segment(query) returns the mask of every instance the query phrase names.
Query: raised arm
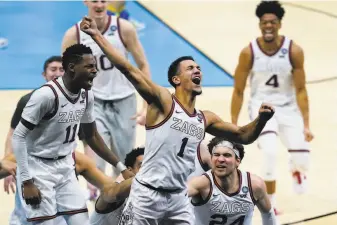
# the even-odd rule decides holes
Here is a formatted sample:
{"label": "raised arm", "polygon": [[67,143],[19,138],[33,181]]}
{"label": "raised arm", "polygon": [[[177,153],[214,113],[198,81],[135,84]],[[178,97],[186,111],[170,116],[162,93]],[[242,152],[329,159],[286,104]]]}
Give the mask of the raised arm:
{"label": "raised arm", "polygon": [[273,107],[267,104],[262,104],[259,112],[259,116],[255,120],[248,124],[244,126],[237,126],[237,125],[225,122],[218,116],[212,112],[208,111],[204,111],[206,122],[206,132],[212,135],[220,137],[225,137],[231,141],[243,144],[249,144],[253,142],[257,139],[264,127],[268,120],[273,116],[274,112]]}
{"label": "raised arm", "polygon": [[303,51],[301,47],[294,43],[290,51],[293,67],[293,76],[294,84],[296,92],[297,103],[302,114],[304,126],[305,137],[307,141],[312,141],[313,137],[312,133],[310,131],[309,116],[309,104],[307,91],[306,86],[306,82],[304,66],[304,55]]}
{"label": "raised arm", "polygon": [[252,54],[251,50],[249,46],[246,46],[241,52],[239,57],[239,61],[235,71],[234,78],[234,86],[231,103],[231,119],[233,124],[237,124],[244,97],[244,91],[246,86],[246,82],[250,71],[252,66]]}
{"label": "raised arm", "polygon": [[275,213],[267,194],[266,189],[266,187],[264,181],[259,177],[255,175],[251,174],[251,182],[253,191],[253,195],[255,199],[256,203],[256,205],[258,208],[261,214],[262,220],[262,224],[265,225],[276,225],[277,223]]}
{"label": "raised arm", "polygon": [[[170,95],[168,91],[152,82],[147,75],[146,75],[138,68],[134,66],[110,44],[98,30],[95,21],[89,18],[85,17],[81,23],[81,30],[91,36],[108,58],[115,66],[118,70],[119,69],[134,86],[145,101],[149,104],[155,103],[159,108],[163,108],[162,99],[163,95]],[[131,33],[136,32],[134,29],[127,31]],[[129,34],[134,36],[136,34]]]}

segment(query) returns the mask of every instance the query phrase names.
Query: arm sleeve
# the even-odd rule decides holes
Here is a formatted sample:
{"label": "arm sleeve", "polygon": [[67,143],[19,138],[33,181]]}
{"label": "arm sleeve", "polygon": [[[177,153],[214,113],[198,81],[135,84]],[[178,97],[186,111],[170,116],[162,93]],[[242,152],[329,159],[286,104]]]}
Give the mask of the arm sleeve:
{"label": "arm sleeve", "polygon": [[94,96],[92,90],[88,91],[88,100],[86,109],[82,117],[81,122],[82,123],[91,123],[95,121],[94,112]]}
{"label": "arm sleeve", "polygon": [[277,222],[275,214],[274,209],[275,208],[271,207],[270,211],[266,213],[265,212],[261,212],[262,222],[263,225],[277,225]]}
{"label": "arm sleeve", "polygon": [[52,112],[54,107],[55,99],[55,95],[53,91],[50,87],[46,86],[44,86],[34,92],[29,100],[23,110],[22,116],[21,117],[25,120],[35,125],[37,125],[44,116],[48,113]]}
{"label": "arm sleeve", "polygon": [[12,114],[11,124],[11,128],[14,130],[20,121],[23,110],[29,100],[31,93],[29,93],[21,98],[18,103],[15,110],[13,116]]}

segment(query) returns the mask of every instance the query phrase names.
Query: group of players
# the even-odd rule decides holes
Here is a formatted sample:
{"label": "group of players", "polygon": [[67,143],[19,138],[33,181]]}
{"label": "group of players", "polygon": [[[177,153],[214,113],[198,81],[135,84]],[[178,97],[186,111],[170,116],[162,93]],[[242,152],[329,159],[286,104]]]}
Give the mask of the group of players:
{"label": "group of players", "polygon": [[[67,31],[62,42],[62,57],[52,57],[45,62],[43,74],[47,83],[21,99],[14,114],[6,143],[6,156],[0,163],[0,178],[7,177],[5,184],[8,191],[12,175],[16,177],[17,188],[15,209],[11,217],[10,224],[96,224],[132,224],[137,225],[174,224],[227,224],[232,225],[251,224],[254,207],[258,205],[264,225],[277,224],[274,198],[276,183],[275,165],[278,133],[291,154],[290,170],[293,176],[295,191],[301,192],[305,191],[306,173],[308,168],[309,152],[308,142],[314,138],[309,128],[309,116],[307,92],[305,87],[304,58],[302,49],[286,37],[278,34],[284,13],[282,6],[276,1],[261,2],[256,10],[262,35],[242,50],[235,73],[235,82],[231,109],[232,123],[227,123],[211,111],[195,109],[196,97],[202,93],[201,84],[203,75],[199,66],[191,56],[183,56],[172,62],[168,70],[168,81],[175,89],[174,94],[151,81],[148,63],[134,28],[128,21],[107,13],[106,1],[87,1],[88,16]],[[244,144],[250,144],[256,140],[265,156],[263,178],[238,169],[244,157]],[[80,190],[76,175],[82,175],[90,183],[89,187],[95,194],[98,188],[101,192],[95,203],[95,212],[89,217],[85,199]],[[244,126],[236,126],[243,99],[243,95],[248,75],[251,80],[251,94],[249,109],[252,122]],[[145,148],[134,148],[136,122],[146,125],[146,137]],[[84,144],[85,154],[75,151],[77,133]],[[135,89],[144,100],[141,112],[137,112]],[[113,165],[113,177],[105,175],[105,161]],[[202,143],[206,132],[215,137],[207,144]],[[138,67],[133,66],[126,57],[130,51]]]}

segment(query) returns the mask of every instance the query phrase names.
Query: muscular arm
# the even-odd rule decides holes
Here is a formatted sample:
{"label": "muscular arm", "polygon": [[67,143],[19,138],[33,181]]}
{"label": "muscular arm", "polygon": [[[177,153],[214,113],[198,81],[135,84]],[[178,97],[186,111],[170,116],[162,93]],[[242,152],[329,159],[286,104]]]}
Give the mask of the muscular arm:
{"label": "muscular arm", "polygon": [[13,152],[12,143],[12,137],[14,130],[13,128],[9,128],[6,138],[5,145],[5,149],[4,154],[5,156]]}
{"label": "muscular arm", "polygon": [[101,171],[97,168],[94,162],[87,156],[82,153],[75,151],[75,155],[76,169],[77,173],[81,175],[90,183],[96,186],[97,188],[102,189],[105,183],[111,182],[112,180],[113,179],[107,176]]}
{"label": "muscular arm", "polygon": [[8,166],[12,167],[15,166],[16,162],[15,157],[13,153],[9,153],[9,154],[5,156],[1,161],[0,159],[0,179],[6,178],[6,177],[11,175],[10,171],[8,170]]}
{"label": "muscular arm", "polygon": [[255,175],[251,174],[251,182],[253,191],[253,195],[256,201],[256,205],[258,208],[261,214],[262,220],[262,224],[265,225],[276,225],[276,219],[274,211],[272,207],[266,191],[266,187],[264,181],[259,177]]}
{"label": "muscular arm", "polygon": [[63,40],[62,38],[61,50],[62,55],[64,51],[69,47],[75,44],[77,44],[77,30],[76,25],[68,29],[64,35]]}
{"label": "muscular arm", "polygon": [[232,96],[231,105],[231,116],[232,122],[233,124],[237,124],[244,97],[244,92],[246,85],[246,81],[252,66],[252,54],[251,50],[249,46],[246,46],[241,52],[239,57],[239,61],[235,71],[234,78],[234,88]]}
{"label": "muscular arm", "polygon": [[[128,21],[123,19],[119,19],[120,26],[122,38],[123,39],[125,44],[126,44],[126,47],[133,57],[138,67],[141,71],[143,76],[147,76],[149,80],[150,78],[150,68],[146,58],[145,53],[143,47],[138,38],[137,35],[136,31],[133,25]],[[144,101],[143,108],[145,109],[147,105],[145,99]]]}
{"label": "muscular arm", "polygon": [[267,121],[262,120],[258,117],[250,123],[244,126],[239,126],[229,123],[225,122],[219,117],[215,114],[209,111],[203,111],[206,119],[206,132],[212,135],[226,138],[231,141],[243,144],[250,144],[256,140],[263,129]]}
{"label": "muscular arm", "polygon": [[306,81],[305,77],[304,62],[304,54],[302,48],[295,44],[294,43],[291,49],[291,56],[293,67],[293,78],[296,91],[296,96],[298,105],[303,117],[304,124],[305,128],[309,128],[309,108],[308,97],[305,83]]}
{"label": "muscular arm", "polygon": [[119,183],[113,182],[107,183],[104,187],[101,195],[104,201],[107,202],[116,202],[121,201],[128,197],[130,192],[131,186],[133,179],[133,177]]}
{"label": "muscular arm", "polygon": [[193,198],[194,197],[201,197],[202,199],[206,199],[209,193],[210,189],[210,181],[205,175],[201,175],[201,176],[194,177],[189,180],[187,184],[188,190],[188,196]]}

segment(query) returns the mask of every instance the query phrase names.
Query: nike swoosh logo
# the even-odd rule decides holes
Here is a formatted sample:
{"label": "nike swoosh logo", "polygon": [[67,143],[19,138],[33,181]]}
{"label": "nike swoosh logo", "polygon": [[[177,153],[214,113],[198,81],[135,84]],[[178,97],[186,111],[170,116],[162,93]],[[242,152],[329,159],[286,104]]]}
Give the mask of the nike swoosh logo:
{"label": "nike swoosh logo", "polygon": [[65,103],[67,104],[61,105],[61,108],[65,107],[68,103]]}
{"label": "nike swoosh logo", "polygon": [[182,113],[182,111],[177,111],[177,110],[174,112],[178,113]]}

